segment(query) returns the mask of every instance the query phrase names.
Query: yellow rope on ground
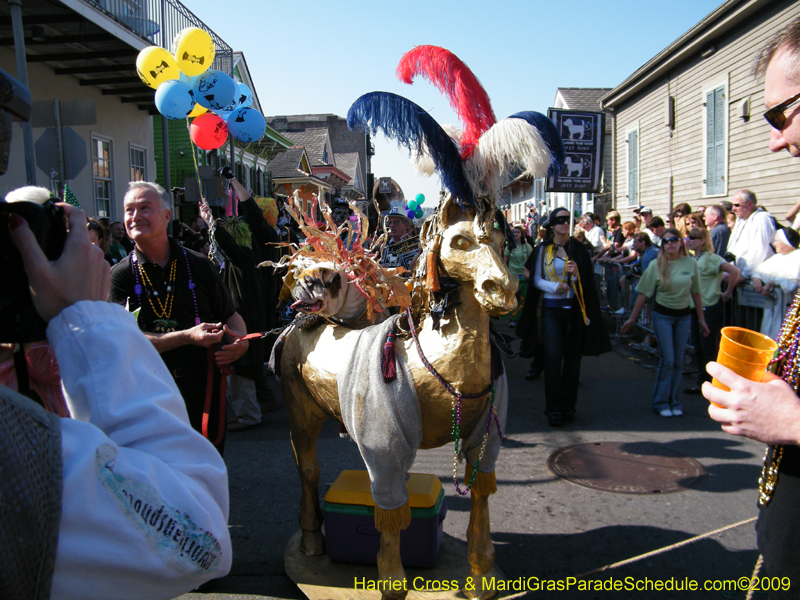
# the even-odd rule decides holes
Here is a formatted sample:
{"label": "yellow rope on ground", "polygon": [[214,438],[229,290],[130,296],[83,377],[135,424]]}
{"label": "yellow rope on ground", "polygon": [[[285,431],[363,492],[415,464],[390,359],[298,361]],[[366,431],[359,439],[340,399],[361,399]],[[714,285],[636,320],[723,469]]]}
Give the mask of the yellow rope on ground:
{"label": "yellow rope on ground", "polygon": [[755,593],[755,589],[753,587],[753,583],[756,579],[761,568],[763,564],[763,556],[759,555],[757,562],[752,575],[751,574],[750,582],[745,600],[752,600]]}
{"label": "yellow rope on ground", "polygon": [[[576,576],[576,579],[582,579],[592,575],[600,573],[629,564],[676,549],[700,540],[710,537],[755,521],[758,517],[753,517],[698,536],[649,552],[615,563],[598,568]],[[511,600],[525,596],[531,592],[526,591],[508,596],[503,596],[503,600]],[[762,557],[759,557],[753,576],[754,578],[760,569],[762,562]],[[752,591],[747,596],[746,600],[752,600]]]}

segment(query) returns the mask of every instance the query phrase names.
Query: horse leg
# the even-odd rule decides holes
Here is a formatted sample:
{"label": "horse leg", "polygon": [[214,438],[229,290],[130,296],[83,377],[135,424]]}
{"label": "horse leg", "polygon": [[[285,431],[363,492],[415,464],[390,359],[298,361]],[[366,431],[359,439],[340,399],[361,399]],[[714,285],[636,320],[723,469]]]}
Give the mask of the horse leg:
{"label": "horse leg", "polygon": [[318,407],[304,385],[298,385],[285,375],[282,379],[282,389],[290,419],[290,437],[301,486],[301,500],[299,521],[302,532],[300,548],[305,555],[312,556],[325,554],[325,541],[321,531],[322,515],[318,499],[318,487],[320,472],[317,456],[317,439],[327,415]]}
{"label": "horse leg", "polygon": [[[461,592],[467,597],[485,600],[493,597],[497,592],[492,589],[484,589],[483,582],[484,576],[489,582],[495,558],[495,551],[491,540],[489,506],[488,501],[490,495],[496,492],[496,480],[495,473],[483,473],[479,471],[471,489],[470,519],[467,531],[468,553],[468,561],[470,565],[469,578]],[[465,473],[465,481],[469,481],[472,475],[473,469],[467,462]]]}
{"label": "horse leg", "polygon": [[410,524],[410,508],[407,501],[406,504],[396,509],[386,510],[376,506],[375,519],[376,529],[380,530],[380,547],[377,558],[378,571],[381,582],[382,600],[404,600],[408,592],[408,587],[405,579],[406,575],[402,565],[400,554],[400,532]]}

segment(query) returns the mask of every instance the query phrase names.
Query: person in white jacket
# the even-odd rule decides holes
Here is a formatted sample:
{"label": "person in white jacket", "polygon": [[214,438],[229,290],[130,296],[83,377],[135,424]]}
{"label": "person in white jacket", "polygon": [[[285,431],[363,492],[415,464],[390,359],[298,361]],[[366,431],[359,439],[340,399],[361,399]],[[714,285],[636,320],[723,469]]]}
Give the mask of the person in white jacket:
{"label": "person in white jacket", "polygon": [[[109,268],[100,249],[89,244],[84,211],[63,204],[70,225],[62,257],[53,263],[46,260],[25,220],[13,214],[9,218],[10,236],[22,254],[35,307],[48,324],[47,335],[59,362],[65,396],[74,419],[59,418],[62,487],[60,513],[56,505],[48,519],[58,532],[54,563],[29,566],[37,573],[39,594],[49,586],[51,599],[169,599],[229,572],[232,558],[231,543],[227,527],[228,503],[227,471],[220,455],[208,441],[191,428],[183,400],[158,353],[137,327],[135,318],[122,307],[108,302]],[[0,402],[25,406],[23,397],[3,387]],[[15,584],[0,575],[0,587]],[[3,529],[15,526],[10,520],[0,523]]]}

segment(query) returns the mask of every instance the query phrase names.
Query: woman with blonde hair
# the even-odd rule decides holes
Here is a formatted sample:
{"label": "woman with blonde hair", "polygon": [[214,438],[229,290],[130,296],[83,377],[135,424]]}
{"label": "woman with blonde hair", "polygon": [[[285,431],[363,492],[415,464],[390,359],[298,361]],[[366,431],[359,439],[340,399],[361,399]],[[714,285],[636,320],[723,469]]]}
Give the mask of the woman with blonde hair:
{"label": "woman with blonde hair", "polygon": [[[689,394],[700,394],[703,382],[712,380],[704,368],[708,362],[716,359],[718,353],[720,334],[723,323],[723,302],[728,302],[738,282],[740,273],[738,268],[715,253],[709,231],[704,226],[691,229],[684,243],[693,254],[693,258],[697,261],[700,277],[701,295],[704,315],[710,332],[708,336],[701,335],[697,314],[692,313],[692,338],[698,365],[696,385],[683,391]],[[726,272],[728,276],[726,293],[721,293],[721,284]]]}
{"label": "woman with blonde hair", "polygon": [[625,334],[636,321],[648,298],[654,299],[652,323],[659,349],[659,366],[652,399],[653,411],[662,417],[683,416],[683,410],[677,396],[683,370],[685,348],[688,342],[691,324],[692,302],[698,319],[699,327],[703,335],[710,334],[703,311],[698,263],[689,256],[679,231],[674,228],[667,228],[662,238],[662,247],[657,259],[650,263],[637,285],[638,296],[630,318],[622,325],[621,333]]}

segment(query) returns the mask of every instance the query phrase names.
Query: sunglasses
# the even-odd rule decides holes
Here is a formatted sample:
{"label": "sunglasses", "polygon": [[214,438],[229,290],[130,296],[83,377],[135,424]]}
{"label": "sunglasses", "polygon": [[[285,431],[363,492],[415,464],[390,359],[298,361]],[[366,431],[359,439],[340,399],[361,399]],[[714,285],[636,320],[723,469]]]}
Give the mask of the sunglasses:
{"label": "sunglasses", "polygon": [[692,240],[698,240],[698,241],[702,238],[695,238],[691,236],[684,238],[685,243],[686,242],[688,242]]}
{"label": "sunglasses", "polygon": [[768,123],[774,128],[779,131],[782,131],[786,122],[785,110],[800,101],[800,93],[779,104],[766,111],[763,116]]}
{"label": "sunglasses", "polygon": [[100,223],[94,222],[88,222],[87,225],[87,229],[100,230],[102,229],[102,225]]}
{"label": "sunglasses", "polygon": [[551,219],[550,220],[550,224],[553,226],[569,223],[571,217],[567,216],[558,216],[560,217],[555,217]]}
{"label": "sunglasses", "polygon": [[670,243],[680,242],[681,240],[680,238],[676,237],[672,237],[670,238],[664,238],[663,243],[667,244]]}

